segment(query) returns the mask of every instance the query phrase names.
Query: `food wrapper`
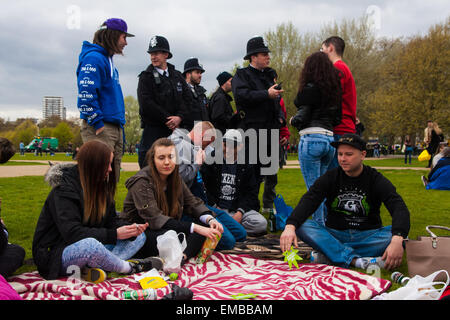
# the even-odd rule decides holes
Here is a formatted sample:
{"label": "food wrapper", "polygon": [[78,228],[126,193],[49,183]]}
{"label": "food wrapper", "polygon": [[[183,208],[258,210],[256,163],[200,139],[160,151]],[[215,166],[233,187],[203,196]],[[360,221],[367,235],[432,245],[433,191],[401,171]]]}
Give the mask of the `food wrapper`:
{"label": "food wrapper", "polygon": [[148,289],[150,288],[155,289],[162,288],[168,285],[168,284],[155,268],[139,276],[135,275],[135,279],[139,282],[143,290],[144,289]]}

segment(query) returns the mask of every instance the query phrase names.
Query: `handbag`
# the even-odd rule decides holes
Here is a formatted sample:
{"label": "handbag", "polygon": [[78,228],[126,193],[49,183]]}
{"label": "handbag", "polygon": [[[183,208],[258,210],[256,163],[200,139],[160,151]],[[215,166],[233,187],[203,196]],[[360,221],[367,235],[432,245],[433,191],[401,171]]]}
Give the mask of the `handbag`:
{"label": "handbag", "polygon": [[[425,276],[439,270],[445,270],[450,273],[450,237],[446,236],[438,237],[429,229],[434,228],[450,231],[450,228],[442,226],[430,225],[426,227],[426,231],[430,234],[430,237],[426,236],[420,236],[415,240],[408,239],[405,242],[408,270],[411,277],[418,275]],[[436,279],[438,280],[442,280],[442,275]]]}
{"label": "handbag", "polygon": [[424,149],[418,157],[418,161],[427,161],[431,159],[431,156],[427,149]]}

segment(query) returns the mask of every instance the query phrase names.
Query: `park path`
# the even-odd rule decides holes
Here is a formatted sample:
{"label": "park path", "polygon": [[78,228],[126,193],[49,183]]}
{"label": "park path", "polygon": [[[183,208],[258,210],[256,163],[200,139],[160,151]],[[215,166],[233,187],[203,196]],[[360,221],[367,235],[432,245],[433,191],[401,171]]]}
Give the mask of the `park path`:
{"label": "park path", "polygon": [[[45,160],[15,160],[9,162],[17,162],[17,165],[0,166],[0,178],[10,177],[29,176],[44,176],[49,168],[49,163]],[[374,166],[375,169],[382,170],[427,170],[426,168],[420,167],[378,167]],[[138,171],[139,167],[138,163],[130,162],[122,162],[121,166],[123,171]],[[282,169],[298,169],[300,168],[297,160],[288,160],[286,164]],[[20,162],[37,162],[43,164],[35,165],[20,165]],[[52,163],[70,162],[74,163],[76,162],[70,161],[52,161]],[[368,159],[374,160],[377,158],[369,158]]]}

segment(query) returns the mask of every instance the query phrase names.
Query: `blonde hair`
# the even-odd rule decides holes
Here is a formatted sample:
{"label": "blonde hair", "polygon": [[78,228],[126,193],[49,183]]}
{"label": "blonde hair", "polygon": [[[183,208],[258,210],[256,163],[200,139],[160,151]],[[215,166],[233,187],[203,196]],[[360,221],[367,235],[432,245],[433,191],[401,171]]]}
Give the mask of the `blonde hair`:
{"label": "blonde hair", "polygon": [[437,134],[439,135],[442,134],[442,131],[439,127],[437,123],[438,122],[433,122],[433,129],[436,133]]}

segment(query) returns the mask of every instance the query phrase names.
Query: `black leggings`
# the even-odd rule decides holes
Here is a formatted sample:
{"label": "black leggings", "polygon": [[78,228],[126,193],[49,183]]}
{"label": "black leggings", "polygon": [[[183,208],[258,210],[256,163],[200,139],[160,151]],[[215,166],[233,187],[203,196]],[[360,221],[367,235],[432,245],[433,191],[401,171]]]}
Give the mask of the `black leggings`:
{"label": "black leggings", "polygon": [[[21,247],[17,245],[13,244],[7,244],[4,250],[0,255],[0,274],[5,278],[11,276],[17,269],[23,265],[25,254],[25,250]],[[4,231],[0,229],[0,233]]]}

